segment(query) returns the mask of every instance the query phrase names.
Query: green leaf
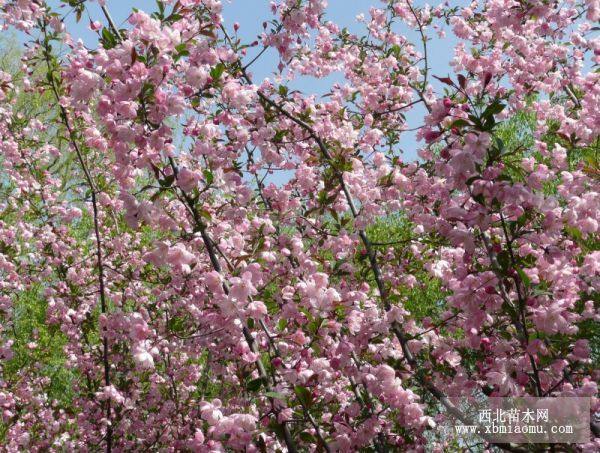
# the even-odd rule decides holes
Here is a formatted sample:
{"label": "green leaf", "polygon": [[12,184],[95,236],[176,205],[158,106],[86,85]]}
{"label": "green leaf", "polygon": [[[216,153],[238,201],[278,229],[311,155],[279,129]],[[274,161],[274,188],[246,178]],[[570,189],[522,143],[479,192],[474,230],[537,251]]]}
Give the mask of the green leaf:
{"label": "green leaf", "polygon": [[165,6],[163,1],[158,0],[156,1],[159,12],[161,15],[161,16],[163,15],[165,10]]}
{"label": "green leaf", "polygon": [[224,63],[220,63],[211,69],[210,74],[211,78],[215,81],[219,80],[223,74],[225,69]]}
{"label": "green leaf", "polygon": [[284,318],[281,318],[278,322],[277,326],[279,331],[283,331],[287,326],[288,324],[288,320]]}
{"label": "green leaf", "polygon": [[288,131],[286,130],[278,130],[275,135],[273,139],[273,142],[276,143],[281,143]]}
{"label": "green leaf", "polygon": [[310,391],[305,387],[301,386],[295,386],[294,390],[298,398],[302,405],[308,408],[312,405],[312,395]]}
{"label": "green leaf", "polygon": [[477,116],[471,114],[469,115],[468,116],[469,120],[479,129],[483,129],[483,125],[481,121]]}
{"label": "green leaf", "polygon": [[461,128],[467,126],[468,126],[471,124],[466,120],[461,118],[453,122],[450,126],[450,128]]}
{"label": "green leaf", "polygon": [[530,287],[531,285],[531,281],[527,274],[521,268],[517,268],[517,272],[521,280],[525,286],[526,287]]}
{"label": "green leaf", "polygon": [[488,106],[482,115],[482,118],[490,118],[494,115],[499,113],[503,111],[506,106],[496,99],[493,103]]}
{"label": "green leaf", "polygon": [[199,212],[200,216],[204,218],[205,220],[210,221],[212,220],[212,216],[211,215],[208,211],[204,209],[200,209]]}
{"label": "green leaf", "polygon": [[284,439],[284,431],[282,425],[278,423],[275,419],[271,419],[269,426],[270,430],[274,432],[280,439]]}
{"label": "green leaf", "polygon": [[508,251],[504,250],[498,254],[497,257],[498,262],[504,271],[506,271],[510,266],[510,255]]}
{"label": "green leaf", "polygon": [[501,151],[499,152],[503,152],[505,148],[505,145],[503,140],[497,137],[495,139],[497,148]]}
{"label": "green leaf", "polygon": [[574,238],[579,240],[583,237],[582,233],[578,228],[570,226],[566,226],[565,228],[565,232],[570,236]]}
{"label": "green leaf", "polygon": [[494,127],[496,123],[494,116],[493,115],[488,117],[487,118],[484,124],[481,129],[484,131],[491,131]]}
{"label": "green leaf", "polygon": [[187,48],[185,43],[181,43],[175,47],[176,53],[177,51],[175,58],[174,56],[175,61],[179,60],[181,57],[190,55],[189,54],[189,52]]}
{"label": "green leaf", "polygon": [[175,179],[175,175],[173,174],[167,176],[163,179],[159,180],[160,185],[163,187],[171,187]]}
{"label": "green leaf", "polygon": [[523,227],[527,222],[529,218],[529,214],[526,210],[517,220],[517,224],[521,227]]}
{"label": "green leaf", "polygon": [[247,383],[246,387],[248,391],[256,391],[260,389],[264,382],[262,378],[257,378],[252,380]]}
{"label": "green leaf", "polygon": [[485,198],[483,194],[478,194],[474,196],[473,195],[473,199],[479,203],[480,204],[484,206],[485,206]]}
{"label": "green leaf", "polygon": [[325,190],[321,190],[318,194],[317,199],[320,205],[324,205],[327,201],[328,197],[328,192]]}
{"label": "green leaf", "polygon": [[110,49],[116,46],[117,42],[116,38],[111,31],[107,28],[103,28],[102,33],[102,37],[103,47],[106,49]]}
{"label": "green leaf", "polygon": [[173,23],[179,21],[183,16],[179,14],[175,13],[173,14],[172,14],[164,20],[166,21],[164,22]]}
{"label": "green leaf", "polygon": [[171,332],[179,333],[183,333],[185,329],[185,321],[183,318],[179,317],[173,317],[175,318],[170,318],[168,323],[168,327]]}
{"label": "green leaf", "polygon": [[286,397],[284,394],[278,392],[268,391],[270,392],[265,392],[265,394],[264,395],[270,398],[272,398],[280,400],[285,401]]}
{"label": "green leaf", "polygon": [[205,169],[203,170],[203,174],[204,176],[206,181],[206,185],[209,185],[213,183],[214,179],[214,175],[211,170],[207,169]]}
{"label": "green leaf", "polygon": [[308,432],[304,431],[299,434],[300,439],[305,442],[313,444],[318,443],[318,440],[313,435]]}
{"label": "green leaf", "polygon": [[[500,156],[501,152],[497,147],[493,146],[489,149],[488,154],[490,163]],[[487,122],[486,125],[487,127]]]}

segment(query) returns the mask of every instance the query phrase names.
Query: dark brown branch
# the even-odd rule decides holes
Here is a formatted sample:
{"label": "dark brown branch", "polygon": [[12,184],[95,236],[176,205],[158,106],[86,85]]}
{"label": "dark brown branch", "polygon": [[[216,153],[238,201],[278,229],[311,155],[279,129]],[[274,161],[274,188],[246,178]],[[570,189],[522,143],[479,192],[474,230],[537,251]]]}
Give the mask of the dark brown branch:
{"label": "dark brown branch", "polygon": [[[91,200],[93,211],[94,232],[96,244],[96,252],[101,310],[103,314],[107,312],[104,269],[103,261],[102,248],[99,220],[99,212],[97,200],[97,195],[98,191],[91,175],[83,158],[81,150],[77,142],[76,134],[71,125],[68,116],[67,110],[60,102],[60,95],[54,77],[50,77],[50,85],[60,111],[61,120],[68,132],[69,136],[69,140],[74,149],[88,185],[91,192]],[[109,355],[108,340],[103,331],[101,333],[103,348],[103,354],[104,382],[107,387],[111,385]],[[111,423],[111,406],[110,399],[106,399],[106,406],[107,429],[106,436],[106,449],[107,453],[111,453],[112,449],[112,443],[113,429]],[[55,73],[50,63],[50,51],[45,43],[44,53],[49,73]],[[44,23],[42,30],[46,36],[46,29]]]}
{"label": "dark brown branch", "polygon": [[102,11],[109,24],[110,27],[116,35],[119,41],[120,41],[124,38],[123,37],[120,31],[115,24],[106,6],[102,4],[101,9]]}

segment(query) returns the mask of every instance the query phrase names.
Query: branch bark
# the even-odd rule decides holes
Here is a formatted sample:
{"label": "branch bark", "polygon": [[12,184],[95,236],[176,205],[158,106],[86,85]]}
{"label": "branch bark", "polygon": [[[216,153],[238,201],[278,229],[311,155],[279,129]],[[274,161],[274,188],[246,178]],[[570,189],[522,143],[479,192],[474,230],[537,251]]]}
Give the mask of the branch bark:
{"label": "branch bark", "polygon": [[[104,266],[103,262],[102,243],[99,220],[99,212],[97,198],[98,191],[91,174],[88,169],[79,146],[75,132],[70,122],[67,110],[60,102],[60,94],[53,75],[50,79],[50,86],[59,107],[60,117],[63,124],[67,130],[69,137],[69,141],[76,153],[77,159],[81,167],[91,194],[91,201],[93,213],[94,232],[96,245],[96,266],[98,271],[100,304],[102,314],[107,313],[107,309]],[[105,334],[101,332],[103,353],[102,354],[104,373],[104,383],[107,387],[111,385],[110,372],[109,351],[108,340]],[[105,409],[107,422],[106,443],[106,453],[112,453],[113,429],[111,422],[111,403],[109,398],[105,403]],[[44,43],[44,55],[49,73],[54,74],[54,70],[51,65],[50,60],[50,50],[47,44],[46,23],[43,23],[42,30],[46,39]]]}

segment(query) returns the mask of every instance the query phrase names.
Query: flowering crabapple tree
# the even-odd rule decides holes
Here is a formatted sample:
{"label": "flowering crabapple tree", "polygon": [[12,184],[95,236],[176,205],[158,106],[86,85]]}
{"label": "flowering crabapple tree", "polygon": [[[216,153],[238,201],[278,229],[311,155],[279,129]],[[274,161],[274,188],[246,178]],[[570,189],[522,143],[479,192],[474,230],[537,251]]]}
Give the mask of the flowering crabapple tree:
{"label": "flowering crabapple tree", "polygon": [[[440,434],[437,426],[450,416],[470,421],[451,397],[490,396],[590,396],[593,411],[598,411],[600,270],[599,227],[600,40],[596,34],[600,11],[599,0],[477,0],[455,7],[447,2],[432,6],[411,0],[377,0],[359,21],[364,33],[356,34],[328,19],[326,0],[274,0],[258,41],[245,43],[225,20],[219,0],[160,0],[155,11],[133,10],[121,28],[112,20],[109,2],[98,0],[101,17],[91,17],[91,1],[1,0],[2,26],[25,37],[18,63],[0,72],[0,407],[0,440],[2,451],[291,451],[449,451],[466,447]],[[428,48],[447,32],[459,43],[448,52],[452,74],[433,74]],[[87,22],[98,38],[94,46],[85,45],[67,30],[67,14]],[[293,89],[295,78],[323,78],[338,77],[323,96]],[[403,157],[401,143],[416,123],[419,161]],[[279,59],[268,78],[257,78],[252,72],[270,51]],[[600,450],[600,428],[592,422],[590,443],[575,447],[585,451]],[[493,444],[484,438],[479,448],[528,451],[529,445]]]}

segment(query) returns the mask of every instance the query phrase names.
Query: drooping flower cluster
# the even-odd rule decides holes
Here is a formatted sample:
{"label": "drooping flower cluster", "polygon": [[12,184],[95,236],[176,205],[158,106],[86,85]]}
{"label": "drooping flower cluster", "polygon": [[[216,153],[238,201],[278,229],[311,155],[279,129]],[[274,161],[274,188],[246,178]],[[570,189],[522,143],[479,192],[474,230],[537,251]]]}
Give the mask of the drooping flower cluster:
{"label": "drooping flower cluster", "polygon": [[[407,0],[377,2],[361,20],[366,32],[361,37],[328,20],[324,0],[284,0],[272,2],[272,19],[257,43],[243,43],[225,24],[218,0],[163,1],[155,12],[133,11],[124,29],[117,29],[105,4],[90,28],[98,34],[97,46],[88,47],[70,35],[58,14],[43,1],[1,1],[3,25],[25,31],[30,40],[17,69],[0,72],[0,369],[1,443],[6,451],[277,451],[423,451],[426,444],[441,452],[456,446],[435,429],[448,413],[462,417],[448,396],[587,396],[598,411],[599,288],[600,284],[598,151],[600,131],[600,40],[593,32],[600,13],[598,0],[553,2],[500,0],[475,1],[464,7],[430,6]],[[432,74],[427,45],[434,33],[451,33],[460,39],[451,57],[452,75]],[[292,89],[296,77],[339,77],[325,96]],[[401,156],[410,116],[418,115],[419,162]],[[251,71],[269,47],[279,56],[272,78],[256,80]],[[84,0],[66,5],[80,18],[89,6]],[[578,449],[597,451],[600,441],[596,436]],[[409,27],[416,42],[397,32]],[[62,41],[68,51],[55,52]]]}

